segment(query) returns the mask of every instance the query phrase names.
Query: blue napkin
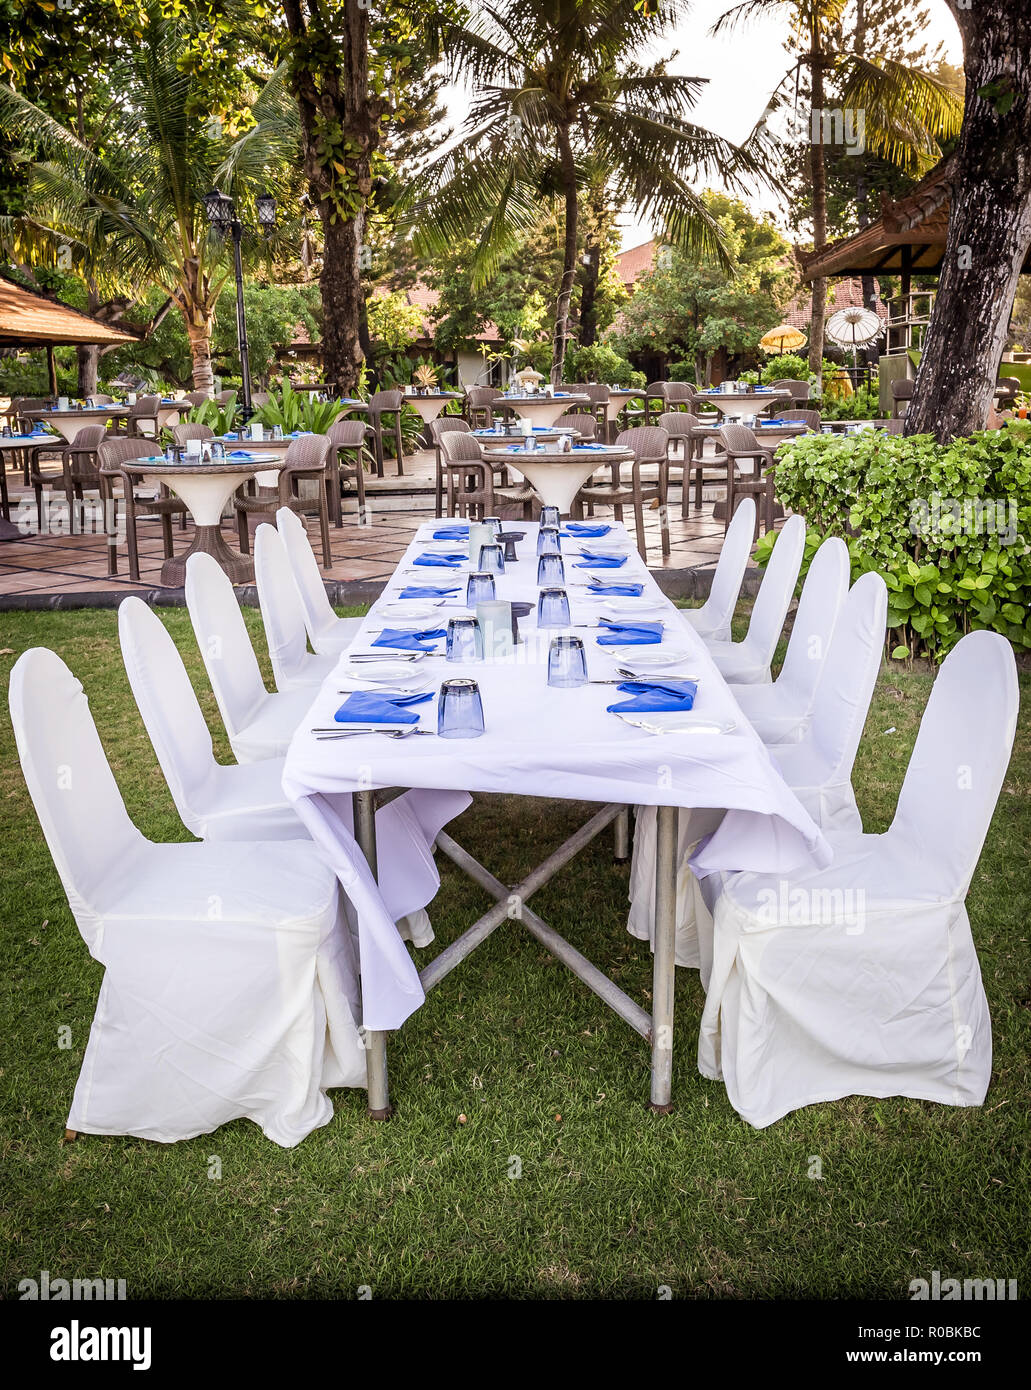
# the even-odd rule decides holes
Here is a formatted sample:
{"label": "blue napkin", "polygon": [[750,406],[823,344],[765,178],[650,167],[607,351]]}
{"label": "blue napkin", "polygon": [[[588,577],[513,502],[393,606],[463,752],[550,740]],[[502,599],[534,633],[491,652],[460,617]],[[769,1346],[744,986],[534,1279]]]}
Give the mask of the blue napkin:
{"label": "blue napkin", "polygon": [[400,598],[447,597],[451,596],[461,591],[456,587],[452,588],[413,585],[404,587],[400,594]]}
{"label": "blue napkin", "polygon": [[591,443],[586,444],[577,444],[573,446],[573,451],[606,451],[607,446],[601,444]]}
{"label": "blue napkin", "polygon": [[589,587],[592,594],[632,597],[640,597],[643,591],[643,584],[633,583],[626,584],[594,584]]}
{"label": "blue napkin", "polygon": [[420,555],[415,559],[414,564],[420,566],[444,567],[454,569],[469,557],[465,555],[448,553],[439,555],[427,554]]}
{"label": "blue napkin", "polygon": [[596,641],[601,645],[649,645],[661,642],[664,630],[664,622],[633,621],[619,622],[602,619],[599,624],[607,630]]}
{"label": "blue napkin", "polygon": [[385,628],[371,645],[375,647],[389,647],[412,651],[421,651],[426,652],[435,650],[433,642],[446,636],[446,630],[441,628],[410,631],[401,629]]}
{"label": "blue napkin", "polygon": [[250,450],[231,450],[228,457],[233,458],[250,459],[252,455]]}
{"label": "blue napkin", "polygon": [[618,568],[624,566],[627,560],[627,556],[601,556],[585,550],[580,550],[580,554],[582,558],[575,563],[575,567],[586,568],[594,567],[599,568]]}
{"label": "blue napkin", "polygon": [[619,691],[630,694],[633,698],[610,705],[606,708],[612,712],[639,712],[692,710],[698,683],[688,680],[629,681],[619,685]]}
{"label": "blue napkin", "polygon": [[405,707],[425,702],[433,698],[433,691],[414,694],[386,693],[379,691],[360,691],[350,694],[333,716],[337,722],[383,723],[411,725],[418,722],[418,714],[408,712]]}
{"label": "blue napkin", "polygon": [[433,539],[438,540],[454,540],[456,541],[469,539],[469,528],[467,524],[466,526],[454,526],[442,528],[433,532]]}
{"label": "blue napkin", "polygon": [[613,528],[608,525],[587,525],[575,522],[569,522],[561,535],[577,538],[599,538],[608,534]]}
{"label": "blue napkin", "polygon": [[768,418],[760,421],[760,426],[779,426],[789,422],[779,418]]}

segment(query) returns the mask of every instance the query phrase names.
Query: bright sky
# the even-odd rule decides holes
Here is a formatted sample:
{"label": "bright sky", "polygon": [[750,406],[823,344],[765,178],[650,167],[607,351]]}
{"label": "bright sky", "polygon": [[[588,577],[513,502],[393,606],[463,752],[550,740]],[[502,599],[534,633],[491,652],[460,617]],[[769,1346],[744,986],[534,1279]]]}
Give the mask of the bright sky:
{"label": "bright sky", "polygon": [[[692,118],[734,142],[745,138],[761,115],[770,96],[790,66],[786,45],[788,24],[775,16],[752,22],[728,36],[710,37],[709,30],[719,16],[734,6],[735,0],[695,0],[691,18],[677,30],[673,47],[679,51],[672,70],[710,79],[694,110]],[[925,0],[931,17],[926,36],[928,45],[943,43],[947,61],[961,67],[962,49],[958,31],[944,0]],[[627,214],[622,228],[623,250],[651,238],[653,228]],[[445,97],[450,120],[457,128],[467,106],[468,96],[461,88],[450,88]],[[777,216],[778,207],[771,194],[756,189],[747,200]],[[907,0],[898,0],[901,9]]]}

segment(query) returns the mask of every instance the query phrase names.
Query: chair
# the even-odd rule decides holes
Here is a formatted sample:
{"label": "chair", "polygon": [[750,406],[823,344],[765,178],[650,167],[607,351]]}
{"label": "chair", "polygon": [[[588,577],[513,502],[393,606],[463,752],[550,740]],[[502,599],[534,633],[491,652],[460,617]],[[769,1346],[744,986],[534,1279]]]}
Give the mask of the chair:
{"label": "chair", "polygon": [[285,755],[295,731],[306,716],[313,697],[310,685],[274,695],[266,690],[232,583],[213,556],[199,551],[188,558],[185,588],[186,601],[195,635],[229,740],[238,763],[249,763]]}
{"label": "chair", "polygon": [[[521,506],[524,520],[532,519],[535,494],[531,486],[525,483],[509,487],[495,485],[494,465],[483,458],[481,445],[473,434],[451,430],[437,436],[447,483],[449,514],[462,517],[498,515],[500,502]],[[512,466],[519,466],[516,459]]]}
{"label": "chair", "polygon": [[603,443],[608,431],[608,407],[611,396],[610,388],[607,384],[599,383],[587,383],[584,388],[591,401],[591,409],[595,419],[597,427],[603,434]]}
{"label": "chair", "polygon": [[330,604],[322,577],[304,525],[296,513],[283,507],[276,515],[276,525],[284,544],[303,609],[305,625],[311,645],[317,653],[337,655],[351,645],[362,624],[362,618],[338,618]]}
{"label": "chair", "polygon": [[811,387],[808,382],[795,379],[780,379],[770,383],[772,389],[776,392],[790,396],[792,408],[803,406],[810,399]]}
{"label": "chair", "polygon": [[851,784],[852,770],[883,655],[887,610],[887,588],[881,576],[869,571],[849,590],[832,633],[812,697],[811,717],[800,741],[771,749],[773,758],[785,780],[821,828],[862,829]]}
{"label": "chair", "polygon": [[731,623],[739,597],[753,542],[755,503],[751,497],[741,499],[726,533],[711,583],[709,595],[702,607],[683,610],[683,616],[704,640],[731,643]]}
{"label": "chair", "polygon": [[829,537],[820,546],[813,558],[804,581],[780,673],[772,683],[732,686],[732,690],[743,713],[766,744],[790,743],[803,737],[813,711],[817,686],[828,652],[837,619],[849,587],[850,561],[847,545],[838,537]]}
{"label": "chair", "polygon": [[103,481],[102,496],[106,505],[110,504],[112,530],[108,546],[108,571],[111,576],[117,573],[117,548],[113,541],[117,501],[113,489],[116,482],[121,484],[125,516],[130,578],[136,582],[140,582],[137,524],[138,519],[156,517],[161,521],[164,558],[171,558],[174,552],[173,547],[171,519],[173,515],[184,515],[187,511],[185,504],[171,494],[163,484],[159,485],[156,496],[145,496],[137,492],[138,484],[123,466],[135,459],[154,456],[154,442],[142,436],[122,437],[105,439],[98,447],[97,454],[100,476]]}
{"label": "chair", "polygon": [[70,533],[75,534],[75,501],[83,502],[83,487],[94,489],[101,495],[101,482],[97,470],[97,447],[107,434],[105,425],[87,426],[78,433],[74,442],[65,445],[60,451],[61,472],[44,473],[40,465],[41,455],[51,449],[33,448],[30,456],[29,479],[35,495],[39,533],[43,531],[42,491],[45,486],[65,493]]}
{"label": "chair", "polygon": [[226,406],[235,402],[238,395],[237,391],[232,389],[227,389],[218,393],[215,398],[218,403],[222,406]]}
{"label": "chair", "polygon": [[817,410],[792,408],[789,416],[784,417],[793,422],[800,421],[805,424],[806,428],[813,432],[820,432],[822,423],[821,412]]}
{"label": "chair", "polygon": [[338,420],[326,431],[332,445],[327,477],[330,511],[336,528],[342,527],[342,501],[344,480],[355,479],[360,521],[364,522],[366,517],[365,470],[366,438],[366,426],[361,420]]}
{"label": "chair", "polygon": [[403,476],[403,442],[401,426],[401,419],[404,409],[404,396],[401,390],[376,391],[368,400],[368,421],[367,430],[373,441],[374,458],[377,475],[382,477],[384,473],[384,416],[392,414],[394,421],[394,438],[397,455],[397,476]]}
{"label": "chair", "polygon": [[68,1134],[130,1135],[163,1143],[193,1138],[238,1118],[252,1118],[271,1141],[288,1148],[333,1117],[327,1088],[365,1085],[365,1057],[355,1021],[358,995],[355,955],[335,876],[314,846],[303,842],[151,843],[129,818],[80,684],[56,654],[37,647],[22,654],[11,673],[11,716],[25,780],[76,924],[91,954],[106,970],[67,1122]]}
{"label": "chair", "polygon": [[[429,432],[435,454],[435,517],[443,518],[444,493],[445,487],[444,479],[445,473],[440,446],[440,435],[447,432],[471,433],[473,428],[465,418],[454,415],[440,415],[429,424]],[[448,474],[448,516],[453,515],[453,501],[450,474]]]}
{"label": "chair", "polygon": [[158,416],[158,409],[161,404],[161,397],[157,395],[145,395],[139,397],[134,405],[130,407],[126,422],[126,434],[130,437],[145,437],[151,440],[156,439],[160,431]]}
{"label": "chair", "polygon": [[175,445],[185,452],[185,447],[188,441],[197,440],[205,441],[215,437],[213,429],[206,425],[194,422],[187,422],[172,426],[171,432]]}
{"label": "chair", "polygon": [[571,429],[577,431],[584,442],[592,442],[596,439],[597,431],[597,418],[586,410],[578,412],[569,412],[562,415],[556,420],[552,428],[557,429]]}
{"label": "chair", "polygon": [[[694,414],[678,410],[664,413],[658,418],[657,425],[665,429],[669,438],[667,449],[668,468],[681,468],[681,517],[687,518],[690,487],[693,478],[695,491],[694,504],[696,509],[701,509],[705,464],[703,460],[704,442],[711,433]],[[679,441],[682,451],[679,458],[674,456],[673,448]]]}
{"label": "chair", "polygon": [[188,404],[190,408],[197,408],[213,398],[210,392],[204,391],[195,391],[186,394],[183,399],[183,403]]}
{"label": "chair", "polygon": [[826,868],[799,869],[788,875],[735,874],[728,879],[716,903],[715,958],[701,1025],[698,1062],[702,1075],[724,1081],[730,1102],[748,1123],[760,1129],[802,1106],[856,1094],[878,1097],[901,1096],[965,1107],[983,1103],[991,1073],[991,1024],[965,901],[1005,776],[1020,702],[1012,648],[999,634],[977,630],[962,638],[940,668],[926,707],[891,825],[886,834],[831,836],[834,859]]}
{"label": "chair", "polygon": [[[249,554],[249,517],[255,515],[271,517],[286,507],[298,514],[316,512],[319,518],[324,569],[332,565],[329,529],[329,504],[327,480],[332,481],[333,463],[333,446],[329,436],[312,434],[293,440],[288,446],[279,469],[275,492],[259,494],[254,481],[237,490],[234,496],[240,549],[245,554]],[[314,496],[305,498],[300,495],[299,486],[302,481],[313,481],[316,485]]]}
{"label": "chair", "polygon": [[494,387],[482,386],[471,386],[466,388],[463,414],[471,429],[480,427],[489,428],[494,425],[494,405],[498,398],[498,392]]}
{"label": "chair", "polygon": [[[755,539],[760,535],[760,514],[766,531],[773,530],[775,510],[774,477],[772,470],[777,446],[769,447],[761,445],[752,430],[742,425],[728,424],[718,427],[717,436],[721,448],[714,461],[726,464],[727,488],[725,506],[725,529],[729,524],[740,495],[751,495],[757,499]],[[738,477],[738,463],[752,462],[751,475]],[[760,497],[763,503],[761,514],[757,506]]]}
{"label": "chair", "polygon": [[254,543],[255,583],[276,687],[279,692],[301,688],[312,691],[331,673],[339,657],[335,654],[309,654],[303,609],[283,542],[274,525],[266,524],[257,526]]}
{"label": "chair", "polygon": [[893,404],[892,417],[899,418],[905,415],[908,405],[914,394],[915,386],[915,379],[902,379],[891,382],[891,388]]}
{"label": "chair", "polygon": [[747,634],[740,642],[718,639],[706,639],[707,649],[726,680],[738,684],[764,683],[770,680],[770,666],[796,584],[804,549],[806,526],[802,516],[792,515],[779,532],[754,601]]}
{"label": "chair", "polygon": [[[654,426],[640,426],[623,431],[616,437],[615,444],[633,450],[630,483],[621,482],[621,463],[610,463],[611,482],[599,485],[587,485],[581,488],[573,504],[576,516],[582,516],[583,503],[604,503],[613,505],[616,519],[622,521],[623,506],[629,501],[634,511],[638,549],[647,564],[647,547],[644,526],[643,503],[656,498],[660,509],[661,547],[663,556],[670,555],[667,502],[667,457],[668,437],[664,429]],[[642,481],[641,470],[644,464],[656,464],[657,480],[653,483]]]}

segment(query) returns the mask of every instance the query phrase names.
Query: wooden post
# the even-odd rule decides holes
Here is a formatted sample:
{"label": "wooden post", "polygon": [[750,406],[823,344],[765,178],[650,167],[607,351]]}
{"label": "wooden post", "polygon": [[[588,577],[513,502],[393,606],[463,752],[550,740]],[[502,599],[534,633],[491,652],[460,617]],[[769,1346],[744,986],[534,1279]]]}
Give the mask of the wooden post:
{"label": "wooden post", "polygon": [[47,364],[49,379],[49,388],[51,396],[57,396],[58,392],[58,384],[54,346],[52,343],[47,345],[46,350]]}

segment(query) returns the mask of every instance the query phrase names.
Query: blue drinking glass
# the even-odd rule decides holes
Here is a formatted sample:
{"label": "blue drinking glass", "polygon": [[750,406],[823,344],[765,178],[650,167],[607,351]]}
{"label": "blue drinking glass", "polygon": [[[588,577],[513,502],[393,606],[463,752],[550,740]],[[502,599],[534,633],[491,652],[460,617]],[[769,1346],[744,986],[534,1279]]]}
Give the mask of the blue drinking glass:
{"label": "blue drinking glass", "polygon": [[483,573],[475,572],[470,574],[467,583],[466,606],[474,609],[478,603],[493,600],[496,596],[495,576],[491,573]]}
{"label": "blue drinking glass", "polygon": [[483,524],[491,528],[496,539],[503,530],[502,520],[498,517],[492,516],[490,517],[483,517]]}
{"label": "blue drinking glass", "polygon": [[570,626],[570,611],[568,597],[564,588],[553,587],[540,589],[537,612],[537,627],[541,629],[562,628]]}
{"label": "blue drinking glass", "polygon": [[446,643],[446,660],[450,662],[470,662],[483,660],[483,640],[481,631],[477,618],[464,616],[450,619],[447,626]]}
{"label": "blue drinking glass", "polygon": [[549,651],[547,681],[548,685],[560,688],[574,688],[587,684],[587,671],[585,650],[582,639],[576,636],[563,635],[552,639]]}
{"label": "blue drinking glass", "polygon": [[539,529],[537,544],[537,556],[561,554],[560,538],[558,528],[550,526],[543,526]]}
{"label": "blue drinking glass", "polygon": [[546,555],[539,556],[538,563],[537,582],[539,587],[552,587],[565,585],[564,561],[560,555]]}
{"label": "blue drinking glass", "polygon": [[502,546],[496,542],[481,546],[478,561],[478,571],[494,574],[505,574],[505,568],[504,551]]}
{"label": "blue drinking glass", "polygon": [[441,686],[438,704],[438,736],[446,738],[475,738],[484,733],[484,718],[481,698],[477,682],[468,678],[455,678],[444,681]]}
{"label": "blue drinking glass", "polygon": [[560,512],[557,506],[546,505],[541,507],[540,518],[540,523],[541,527],[553,527],[557,529],[560,525]]}

